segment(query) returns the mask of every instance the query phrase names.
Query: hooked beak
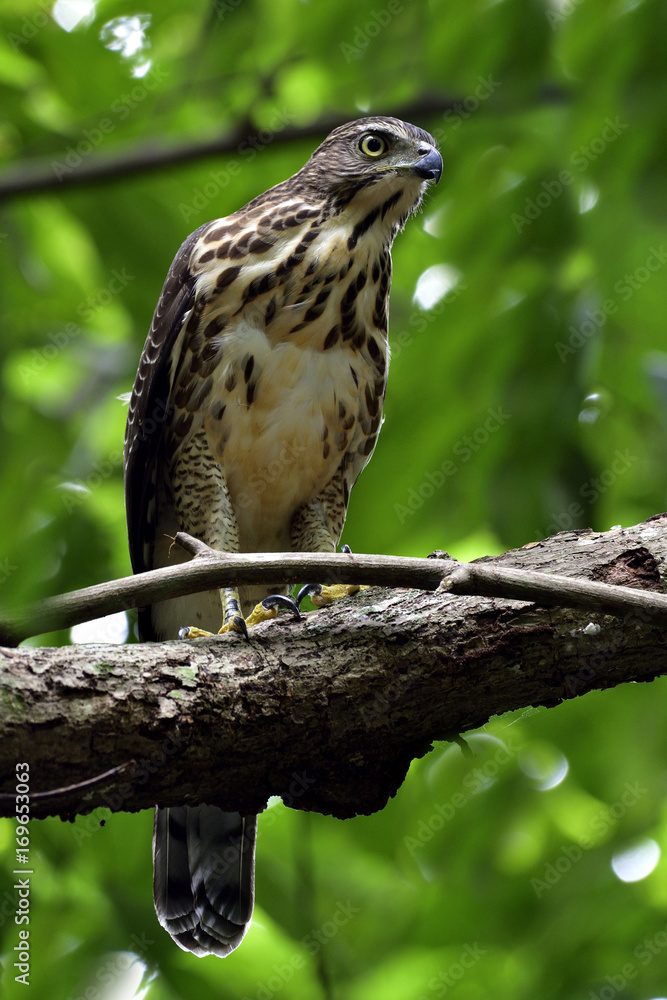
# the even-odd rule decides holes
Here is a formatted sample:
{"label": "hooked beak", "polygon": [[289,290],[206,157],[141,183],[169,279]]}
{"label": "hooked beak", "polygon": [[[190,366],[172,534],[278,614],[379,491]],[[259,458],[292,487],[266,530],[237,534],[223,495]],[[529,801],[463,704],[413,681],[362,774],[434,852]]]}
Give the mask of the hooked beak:
{"label": "hooked beak", "polygon": [[418,153],[421,158],[413,167],[414,172],[420,177],[425,180],[434,180],[437,185],[443,172],[443,162],[442,157],[438,150],[429,145],[425,145],[419,148]]}

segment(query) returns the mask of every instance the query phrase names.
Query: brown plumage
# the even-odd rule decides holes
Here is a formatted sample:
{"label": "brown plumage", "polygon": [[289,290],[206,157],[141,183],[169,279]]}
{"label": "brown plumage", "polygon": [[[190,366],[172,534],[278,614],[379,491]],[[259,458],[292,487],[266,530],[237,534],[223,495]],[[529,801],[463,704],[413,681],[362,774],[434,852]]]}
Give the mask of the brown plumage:
{"label": "brown plumage", "polygon": [[[341,534],[351,488],[372,453],[381,423],[388,363],[387,324],[393,238],[419,204],[428,181],[440,177],[443,162],[429,133],[393,118],[365,118],[334,129],[297,174],[259,196],[238,211],[201,227],[184,242],[170,268],[141,357],[128,414],[125,453],[126,500],[131,557],[135,573],[179,559],[169,542],[177,530],[186,530],[217,549],[232,551],[334,551]],[[200,955],[228,953],[241,942],[252,913],[255,820],[212,808],[157,810],[155,834],[155,900],[159,919],[181,947]],[[174,639],[183,625],[217,631],[222,621],[221,594],[214,592],[163,602],[139,613],[142,639]],[[270,589],[250,588],[222,595],[226,611],[247,613]],[[219,857],[229,858],[230,844],[238,863],[219,865]]]}

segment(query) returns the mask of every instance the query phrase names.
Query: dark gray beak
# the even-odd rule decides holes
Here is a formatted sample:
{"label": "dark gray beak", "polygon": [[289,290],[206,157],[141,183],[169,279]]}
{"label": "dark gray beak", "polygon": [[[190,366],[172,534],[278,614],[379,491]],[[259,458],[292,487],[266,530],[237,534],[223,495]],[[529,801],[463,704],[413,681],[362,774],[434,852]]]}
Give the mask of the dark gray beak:
{"label": "dark gray beak", "polygon": [[415,173],[420,177],[426,180],[434,180],[437,185],[441,177],[443,169],[443,162],[441,154],[433,147],[428,145],[419,148],[418,152],[422,158],[414,166]]}

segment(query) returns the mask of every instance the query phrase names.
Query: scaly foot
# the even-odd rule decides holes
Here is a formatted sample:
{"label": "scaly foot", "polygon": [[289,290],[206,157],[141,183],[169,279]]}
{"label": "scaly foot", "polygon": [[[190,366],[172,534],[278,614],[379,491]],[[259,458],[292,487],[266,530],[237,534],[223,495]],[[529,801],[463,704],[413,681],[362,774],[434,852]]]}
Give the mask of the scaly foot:
{"label": "scaly foot", "polygon": [[337,584],[329,586],[318,584],[306,584],[300,590],[297,595],[296,602],[299,607],[304,597],[309,596],[314,606],[318,608],[325,607],[335,600],[352,595],[369,588],[367,585]]}
{"label": "scaly foot", "polygon": [[[296,618],[301,619],[298,604],[290,597],[276,594],[267,596],[263,601],[257,604],[245,621],[240,614],[231,614],[217,634],[224,634],[228,632],[236,632],[248,640],[248,627],[276,618],[278,607],[283,607],[293,612]],[[178,632],[179,639],[190,639],[206,637],[210,637],[216,634],[196,627],[183,627]]]}
{"label": "scaly foot", "polygon": [[[315,584],[306,584],[299,591],[296,598],[296,604],[300,607],[301,602],[306,596],[310,597],[314,606],[318,608],[324,607],[330,604],[335,600],[352,595],[370,587],[366,585],[342,584],[327,585]],[[349,545],[345,544],[341,548],[341,552],[345,554],[352,554]]]}

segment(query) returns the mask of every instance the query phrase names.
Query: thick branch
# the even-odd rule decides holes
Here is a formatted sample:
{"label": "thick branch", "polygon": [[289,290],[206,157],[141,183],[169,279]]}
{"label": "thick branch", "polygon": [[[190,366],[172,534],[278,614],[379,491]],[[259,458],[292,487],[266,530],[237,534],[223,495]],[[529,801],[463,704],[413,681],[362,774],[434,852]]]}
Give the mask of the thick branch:
{"label": "thick branch", "polygon": [[[667,670],[663,630],[648,611],[622,618],[539,607],[522,602],[426,593],[370,590],[296,623],[286,617],[252,629],[250,644],[229,635],[214,639],[138,646],[87,646],[2,650],[0,748],[5,793],[11,793],[16,761],[30,761],[33,793],[63,788],[62,794],[33,801],[33,815],[87,812],[99,805],[132,811],[152,805],[208,801],[245,812],[259,811],[270,794],[282,794],[292,806],[345,816],[378,810],[398,788],[412,759],[427,752],[432,742],[483,724],[493,715],[529,705],[552,705],[590,690],[629,681],[650,680]],[[639,526],[605,533],[569,532],[480,564],[555,573],[655,591],[665,590],[659,569],[667,558],[667,516],[661,515]],[[66,787],[124,765],[124,772],[70,791]],[[0,809],[10,814],[12,805],[0,800]]]}

